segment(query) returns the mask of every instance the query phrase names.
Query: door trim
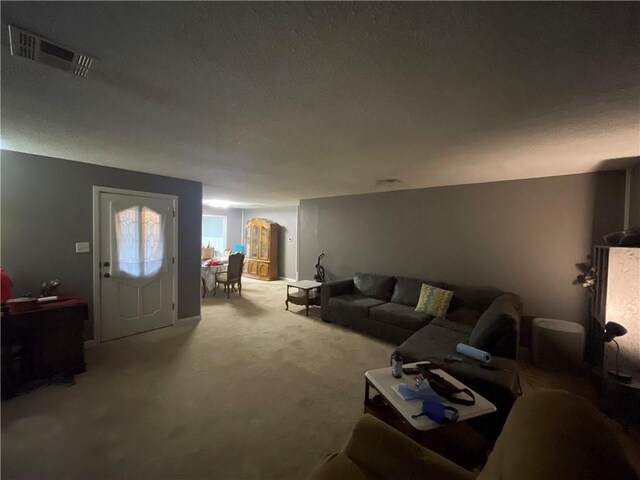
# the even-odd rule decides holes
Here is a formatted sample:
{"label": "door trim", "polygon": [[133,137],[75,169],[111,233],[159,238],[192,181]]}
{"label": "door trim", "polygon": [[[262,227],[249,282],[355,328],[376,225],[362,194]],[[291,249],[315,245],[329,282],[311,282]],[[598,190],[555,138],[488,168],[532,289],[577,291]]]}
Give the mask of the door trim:
{"label": "door trim", "polygon": [[101,300],[100,277],[100,253],[101,249],[100,220],[100,193],[107,193],[163,198],[173,200],[175,213],[173,235],[173,257],[175,258],[174,273],[173,292],[175,307],[173,311],[173,326],[176,326],[179,305],[178,302],[178,278],[179,268],[178,245],[178,217],[179,213],[178,204],[179,198],[175,195],[140,191],[93,185],[93,251],[92,260],[93,270],[92,274],[93,278],[93,338],[84,342],[87,347],[102,343],[101,332]]}

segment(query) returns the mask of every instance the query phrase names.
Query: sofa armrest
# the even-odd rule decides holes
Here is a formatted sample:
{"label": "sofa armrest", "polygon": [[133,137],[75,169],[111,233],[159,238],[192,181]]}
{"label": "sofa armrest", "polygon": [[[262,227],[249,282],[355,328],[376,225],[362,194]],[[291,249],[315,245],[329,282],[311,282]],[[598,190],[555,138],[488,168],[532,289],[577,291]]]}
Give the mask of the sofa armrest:
{"label": "sofa armrest", "polygon": [[354,287],[354,282],[352,278],[347,280],[342,280],[323,283],[321,289],[321,314],[324,321],[332,321],[329,305],[329,299],[332,297],[353,293]]}
{"label": "sofa armrest", "polygon": [[383,480],[390,479],[416,480],[430,478],[441,480],[471,480],[476,477],[470,472],[439,455],[421,446],[405,435],[373,416],[364,414],[355,427],[343,451],[352,461],[365,471],[372,472],[376,478]]}
{"label": "sofa armrest", "polygon": [[512,359],[516,359],[519,340],[520,313],[523,308],[519,297],[512,293],[505,293],[494,300],[487,310],[482,314],[470,335],[469,344],[474,347],[488,352],[493,355]]}

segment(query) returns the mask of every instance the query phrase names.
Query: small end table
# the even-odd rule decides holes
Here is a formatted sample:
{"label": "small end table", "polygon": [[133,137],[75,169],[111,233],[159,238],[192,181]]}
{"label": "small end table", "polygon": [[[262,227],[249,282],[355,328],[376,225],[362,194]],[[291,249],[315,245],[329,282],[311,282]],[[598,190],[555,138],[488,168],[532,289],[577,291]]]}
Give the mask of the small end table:
{"label": "small end table", "polygon": [[640,403],[640,378],[633,378],[630,383],[621,382],[608,375],[606,369],[602,367],[596,367],[591,370],[592,377],[596,382],[599,407],[607,416],[620,418],[623,422],[624,431],[628,431],[630,425],[636,424],[640,423],[640,411],[637,407]]}
{"label": "small end table", "polygon": [[[297,305],[306,306],[306,315],[309,316],[309,306],[311,305],[320,306],[320,288],[322,284],[319,282],[308,280],[300,280],[302,281],[288,282],[287,285],[287,297],[285,303],[287,311],[290,303]],[[289,291],[291,287],[297,288],[299,290],[293,292]]]}

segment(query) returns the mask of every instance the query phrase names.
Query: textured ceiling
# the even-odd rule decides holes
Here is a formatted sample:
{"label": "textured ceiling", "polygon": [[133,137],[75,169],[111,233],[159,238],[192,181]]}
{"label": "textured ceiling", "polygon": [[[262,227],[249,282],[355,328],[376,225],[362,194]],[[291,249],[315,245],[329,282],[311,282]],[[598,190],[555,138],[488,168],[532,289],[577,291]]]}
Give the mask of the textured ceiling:
{"label": "textured ceiling", "polygon": [[[577,173],[606,167],[606,160],[640,155],[640,3],[334,3],[2,2],[2,140],[4,148],[203,181],[207,197],[273,204],[293,203],[302,198],[379,191],[376,180],[394,176],[403,182],[394,188],[412,188]],[[100,58],[99,71],[87,80],[8,54],[7,22]]]}

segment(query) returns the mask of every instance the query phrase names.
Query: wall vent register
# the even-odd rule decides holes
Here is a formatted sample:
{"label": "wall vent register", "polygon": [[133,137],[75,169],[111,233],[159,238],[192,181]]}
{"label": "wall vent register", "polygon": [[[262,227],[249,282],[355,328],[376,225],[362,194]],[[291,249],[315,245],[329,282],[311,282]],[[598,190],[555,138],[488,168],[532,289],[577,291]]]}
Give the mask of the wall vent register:
{"label": "wall vent register", "polygon": [[82,77],[86,77],[91,71],[95,70],[97,63],[96,59],[86,54],[75,51],[15,26],[9,24],[10,51],[12,56],[17,56],[42,63],[52,67],[71,72],[73,74]]}

